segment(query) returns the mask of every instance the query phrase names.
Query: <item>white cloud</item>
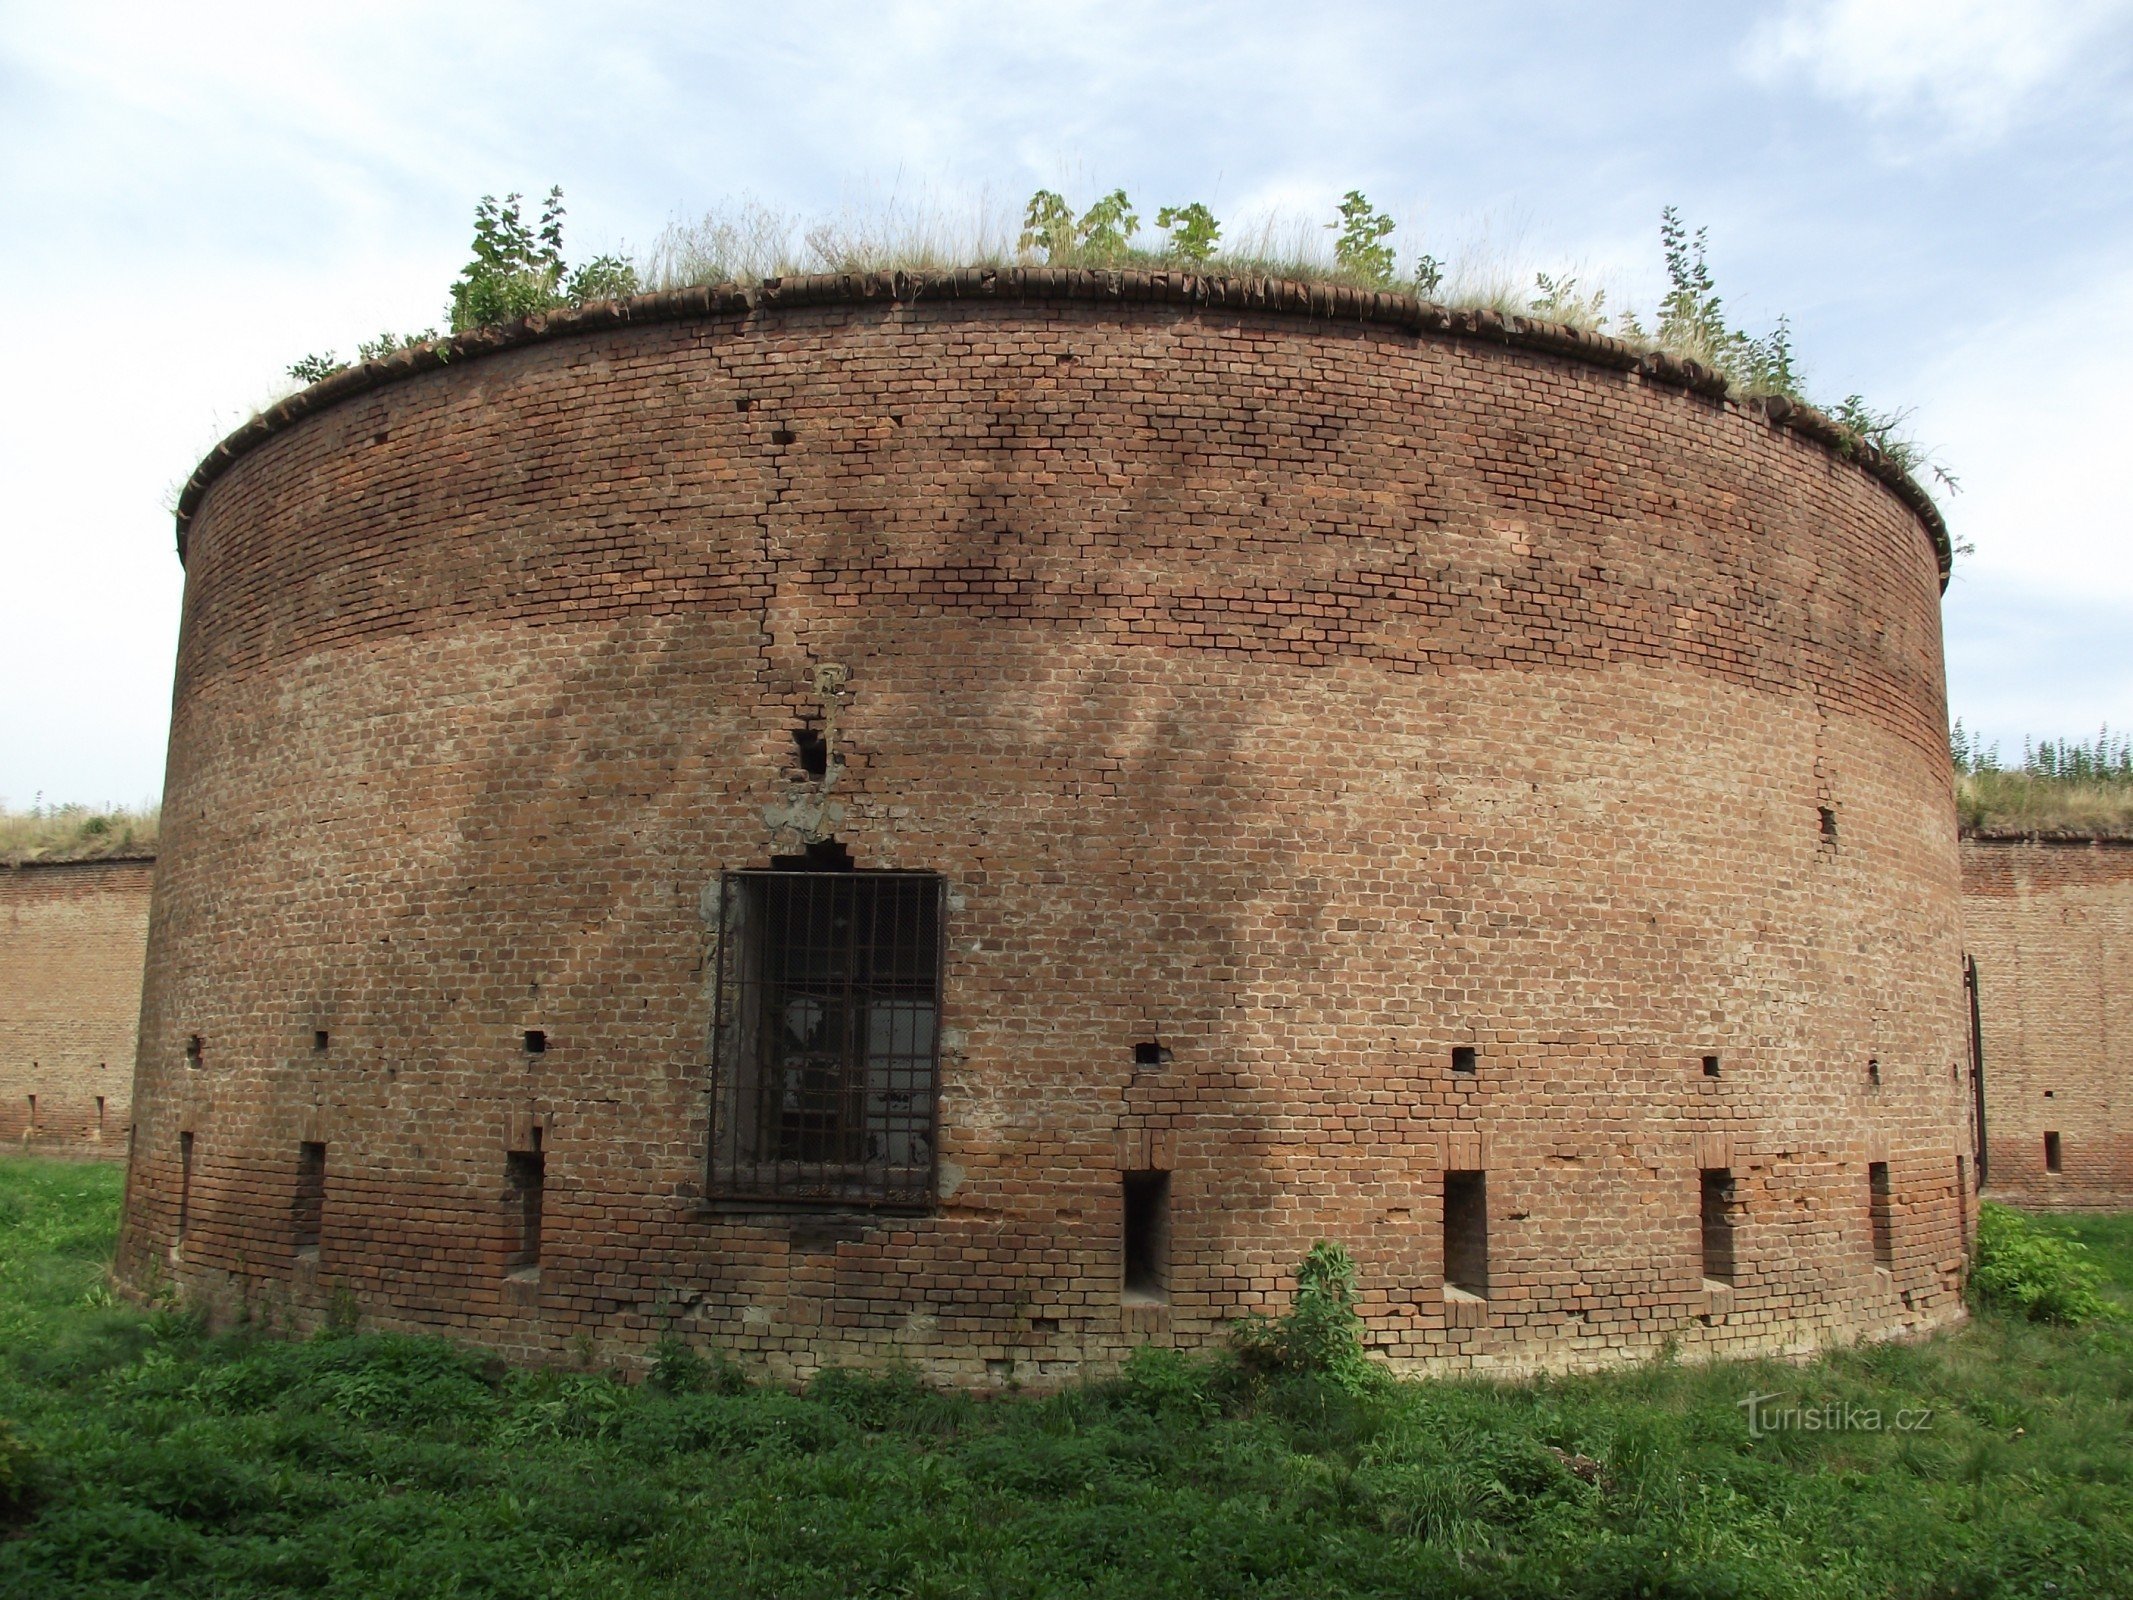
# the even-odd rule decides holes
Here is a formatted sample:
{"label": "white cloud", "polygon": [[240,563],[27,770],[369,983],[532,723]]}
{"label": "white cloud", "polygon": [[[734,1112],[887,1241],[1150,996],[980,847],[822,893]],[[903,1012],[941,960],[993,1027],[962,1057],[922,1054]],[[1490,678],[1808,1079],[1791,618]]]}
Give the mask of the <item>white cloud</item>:
{"label": "white cloud", "polygon": [[2124,0],[1851,0],[1789,0],[1782,14],[1759,25],[1747,40],[1744,64],[1752,75],[1771,83],[1803,74],[1818,91],[1881,118],[1931,117],[1957,140],[1986,143],[1998,137],[2044,90],[2076,68],[2099,37],[2121,29],[2133,8]]}

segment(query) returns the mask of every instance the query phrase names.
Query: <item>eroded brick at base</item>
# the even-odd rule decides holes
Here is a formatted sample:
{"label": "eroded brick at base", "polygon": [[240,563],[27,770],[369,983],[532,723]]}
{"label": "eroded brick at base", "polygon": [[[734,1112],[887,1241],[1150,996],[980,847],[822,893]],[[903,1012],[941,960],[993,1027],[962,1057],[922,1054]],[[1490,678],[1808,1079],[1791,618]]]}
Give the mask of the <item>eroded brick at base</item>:
{"label": "eroded brick at base", "polygon": [[[456,1332],[517,1356],[639,1358],[671,1327],[779,1376],[905,1357],[950,1383],[1061,1382],[1147,1343],[1208,1346],[1244,1313],[1285,1310],[1297,1261],[1320,1238],[1354,1251],[1370,1345],[1402,1370],[1526,1371],[1684,1352],[1801,1350],[1955,1319],[1968,1229],[1966,1031],[1934,547],[1909,508],[1850,462],[1721,401],[1535,351],[1263,313],[1109,304],[919,304],[780,309],[579,334],[408,378],[295,423],[217,477],[194,516],[139,1078],[139,1143],[121,1254],[129,1282],[168,1276],[214,1307]],[[937,1201],[919,1212],[787,1210],[708,1195],[715,993],[736,952],[720,875],[806,858],[809,843],[854,865],[940,875]],[[1486,1262],[1446,1285],[1446,1174],[1484,1178]],[[1128,1285],[1128,1176],[1163,1207],[1158,1263]]]}

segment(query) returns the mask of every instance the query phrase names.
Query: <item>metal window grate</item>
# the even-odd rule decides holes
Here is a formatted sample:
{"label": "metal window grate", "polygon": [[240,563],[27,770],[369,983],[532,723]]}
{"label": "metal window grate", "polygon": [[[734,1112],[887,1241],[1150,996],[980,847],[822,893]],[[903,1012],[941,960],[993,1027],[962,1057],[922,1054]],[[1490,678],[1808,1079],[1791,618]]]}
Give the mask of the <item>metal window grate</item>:
{"label": "metal window grate", "polygon": [[722,879],[711,1089],[711,1140],[706,1192],[712,1199],[924,1209],[934,1198],[942,942],[940,878],[926,873],[769,871],[726,872]]}

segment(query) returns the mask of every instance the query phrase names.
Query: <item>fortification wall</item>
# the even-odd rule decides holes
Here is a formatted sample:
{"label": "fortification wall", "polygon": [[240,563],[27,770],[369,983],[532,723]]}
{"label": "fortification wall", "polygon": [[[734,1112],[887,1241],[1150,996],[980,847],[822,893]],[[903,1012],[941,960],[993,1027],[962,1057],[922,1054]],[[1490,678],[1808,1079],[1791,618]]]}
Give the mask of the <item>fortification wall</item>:
{"label": "fortification wall", "polygon": [[154,864],[146,859],[0,866],[0,1149],[124,1158],[130,1122],[133,1073]]}
{"label": "fortification wall", "polygon": [[[886,291],[583,322],[427,371],[410,364],[283,417],[196,482],[122,1271],[167,1272],[206,1302],[279,1300],[309,1318],[343,1292],[374,1325],[453,1329],[517,1355],[639,1351],[670,1325],[780,1374],[901,1355],[954,1382],[1056,1381],[1149,1340],[1200,1345],[1245,1312],[1285,1307],[1294,1263],[1320,1237],[1354,1249],[1370,1343],[1401,1365],[1511,1370],[1596,1364],[1658,1350],[1790,1350],[1956,1318],[1968,1215],[1957,855],[1944,732],[1935,531],[1891,488],[1812,438],[1647,368],[1419,326],[1096,294],[1073,286],[984,303]],[[718,882],[833,837],[859,866],[941,874],[940,1064],[934,1201],[903,1214],[735,1201],[708,1169],[717,993],[743,960]],[[1153,1249],[1161,1282],[1131,1289],[1126,1174],[1168,1174]],[[1466,1173],[1454,1222],[1487,1242],[1474,1294],[1447,1285],[1447,1176]],[[1723,1173],[1724,1261],[1707,1250],[1704,1171]],[[540,1229],[528,1260],[525,1187],[539,1169]]]}
{"label": "fortification wall", "polygon": [[1992,1197],[2039,1209],[2133,1209],[2133,841],[1966,837],[1961,844],[1965,940],[1977,967],[1986,1089],[1988,1192]]}

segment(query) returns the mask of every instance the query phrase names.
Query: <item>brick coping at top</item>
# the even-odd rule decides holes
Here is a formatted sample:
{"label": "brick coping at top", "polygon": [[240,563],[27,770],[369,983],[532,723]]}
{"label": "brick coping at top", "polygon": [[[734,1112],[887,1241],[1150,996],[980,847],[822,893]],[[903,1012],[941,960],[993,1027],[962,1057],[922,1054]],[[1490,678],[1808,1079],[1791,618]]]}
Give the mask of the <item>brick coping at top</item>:
{"label": "brick coping at top", "polygon": [[[1723,402],[1730,392],[1726,377],[1694,361],[1638,350],[1619,340],[1563,324],[1484,309],[1455,310],[1409,295],[1280,278],[1208,276],[1172,271],[1016,267],[946,271],[815,274],[762,280],[759,284],[698,286],[561,309],[447,337],[343,369],[266,408],[226,437],[202,459],[181,492],[175,513],[178,554],[185,561],[189,525],[208,489],[236,461],[303,419],[344,400],[417,374],[546,340],[622,326],[803,307],[907,303],[928,298],[980,302],[1084,301],[1179,305],[1386,325],[1417,334],[1464,339],[1544,352],[1624,372]],[[1778,395],[1736,401],[1742,410],[1821,443],[1883,483],[1920,519],[1934,546],[1943,593],[1949,580],[1953,551],[1943,518],[1929,495],[1883,452],[1812,407]]]}

